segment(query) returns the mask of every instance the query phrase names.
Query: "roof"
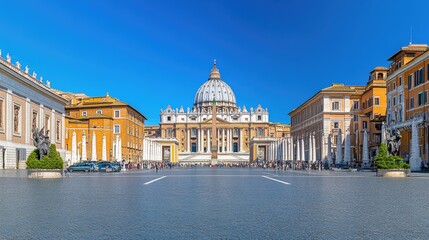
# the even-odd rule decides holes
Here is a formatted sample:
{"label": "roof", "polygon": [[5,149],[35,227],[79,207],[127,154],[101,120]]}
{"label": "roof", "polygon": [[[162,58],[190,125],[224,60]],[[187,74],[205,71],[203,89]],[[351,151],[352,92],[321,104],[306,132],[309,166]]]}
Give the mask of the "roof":
{"label": "roof", "polygon": [[110,106],[125,106],[129,107],[139,114],[146,120],[147,120],[147,118],[135,108],[125,102],[123,102],[116,98],[111,97],[107,92],[106,96],[90,97],[83,98],[76,104],[70,104],[65,107],[66,109],[87,108],[105,107]]}
{"label": "roof", "polygon": [[324,88],[323,89],[319,91],[306,101],[298,107],[289,112],[288,116],[289,115],[296,111],[305,105],[309,102],[314,99],[319,95],[325,93],[352,93],[350,94],[356,93],[357,95],[361,95],[364,91],[366,86],[347,86],[343,84],[339,83],[333,83],[330,87]]}
{"label": "roof", "polygon": [[429,50],[429,46],[426,44],[411,44],[411,43],[407,46],[403,47],[389,58],[388,61],[393,61],[397,55],[398,55],[402,52],[424,52],[428,50]]}

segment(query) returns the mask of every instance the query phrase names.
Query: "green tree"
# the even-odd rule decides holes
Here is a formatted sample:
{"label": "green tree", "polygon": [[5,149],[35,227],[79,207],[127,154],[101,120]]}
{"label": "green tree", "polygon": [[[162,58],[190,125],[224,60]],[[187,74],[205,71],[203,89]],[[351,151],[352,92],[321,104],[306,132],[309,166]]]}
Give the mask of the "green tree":
{"label": "green tree", "polygon": [[377,167],[377,168],[382,169],[406,169],[410,168],[409,164],[405,163],[404,162],[402,157],[396,156],[388,155],[387,149],[387,145],[386,143],[382,143],[380,147],[377,155],[374,160]]}
{"label": "green tree", "polygon": [[27,165],[27,169],[63,169],[64,163],[63,159],[61,158],[59,154],[56,150],[56,146],[53,144],[51,144],[49,154],[45,156],[40,160],[38,158],[38,149],[33,150],[27,159],[26,163]]}

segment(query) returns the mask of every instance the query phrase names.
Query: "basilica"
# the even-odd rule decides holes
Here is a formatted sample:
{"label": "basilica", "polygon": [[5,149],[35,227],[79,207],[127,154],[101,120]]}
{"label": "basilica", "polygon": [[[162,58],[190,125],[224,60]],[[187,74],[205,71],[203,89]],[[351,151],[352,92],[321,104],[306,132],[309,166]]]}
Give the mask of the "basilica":
{"label": "basilica", "polygon": [[[194,102],[192,107],[186,109],[182,107],[174,109],[170,105],[160,113],[160,126],[147,126],[145,135],[151,137],[156,137],[166,139],[172,138],[178,141],[179,162],[184,163],[198,163],[210,161],[212,145],[211,141],[212,127],[212,104],[216,103],[216,137],[218,157],[220,162],[248,162],[256,159],[265,160],[268,153],[268,145],[273,142],[289,136],[290,129],[288,125],[276,123],[270,123],[268,109],[264,108],[260,105],[255,108],[250,107],[249,110],[245,105],[238,107],[234,92],[228,84],[222,78],[214,60],[214,65],[210,73],[208,80],[202,84],[195,94]],[[261,145],[267,145],[266,148],[257,147]],[[255,159],[249,159],[252,154]],[[162,153],[168,157],[169,153]],[[261,153],[261,149],[265,149]]]}

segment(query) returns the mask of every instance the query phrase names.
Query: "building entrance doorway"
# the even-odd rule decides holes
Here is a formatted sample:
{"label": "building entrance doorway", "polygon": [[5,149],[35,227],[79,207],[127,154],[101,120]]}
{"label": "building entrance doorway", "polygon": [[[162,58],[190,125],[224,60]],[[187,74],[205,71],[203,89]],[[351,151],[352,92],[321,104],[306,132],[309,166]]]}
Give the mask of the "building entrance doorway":
{"label": "building entrance doorway", "polygon": [[266,159],[266,146],[258,146],[257,151],[257,160],[260,161],[265,161]]}
{"label": "building entrance doorway", "polygon": [[170,146],[163,146],[162,149],[162,160],[163,162],[167,162],[167,163],[171,161],[171,150]]}

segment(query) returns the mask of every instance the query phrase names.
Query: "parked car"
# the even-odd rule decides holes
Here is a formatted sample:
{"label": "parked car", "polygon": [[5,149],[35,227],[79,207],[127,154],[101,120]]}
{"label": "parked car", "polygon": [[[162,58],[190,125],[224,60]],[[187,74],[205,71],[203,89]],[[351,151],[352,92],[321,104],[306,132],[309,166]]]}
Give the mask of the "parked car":
{"label": "parked car", "polygon": [[98,162],[98,165],[99,171],[106,172],[119,172],[121,171],[121,167],[120,163],[115,162],[101,161],[102,162]]}
{"label": "parked car", "polygon": [[97,165],[91,162],[82,162],[74,164],[68,168],[68,171],[72,172],[75,171],[94,172],[98,170],[98,169]]}
{"label": "parked car", "polygon": [[111,162],[99,162],[98,165],[99,172],[112,172],[116,171],[113,169],[115,168]]}

